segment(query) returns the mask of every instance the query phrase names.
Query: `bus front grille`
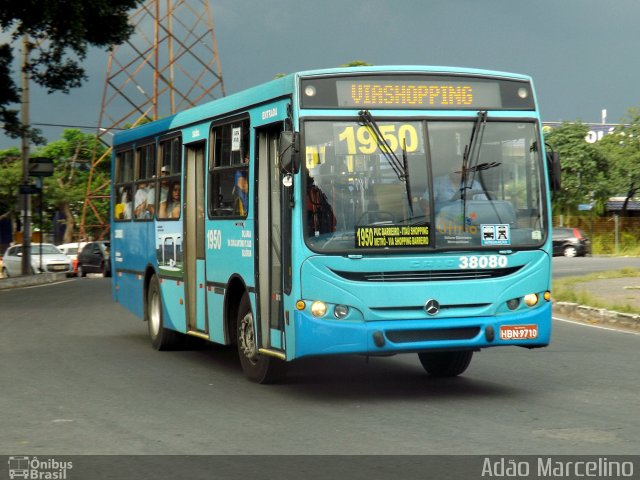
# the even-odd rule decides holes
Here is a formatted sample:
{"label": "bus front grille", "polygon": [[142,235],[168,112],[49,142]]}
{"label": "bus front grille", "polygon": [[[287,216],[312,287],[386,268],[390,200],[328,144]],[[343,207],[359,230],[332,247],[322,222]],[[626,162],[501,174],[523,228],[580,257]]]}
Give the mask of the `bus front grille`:
{"label": "bus front grille", "polygon": [[516,266],[514,267],[492,269],[475,269],[441,270],[404,271],[368,272],[356,272],[332,270],[337,275],[347,280],[363,282],[413,282],[436,281],[471,280],[497,278],[513,274],[522,268],[522,266]]}
{"label": "bus front grille", "polygon": [[433,329],[425,330],[404,330],[388,331],[384,333],[390,342],[397,343],[408,343],[426,341],[468,340],[477,336],[480,331],[480,327],[464,327],[460,328]]}

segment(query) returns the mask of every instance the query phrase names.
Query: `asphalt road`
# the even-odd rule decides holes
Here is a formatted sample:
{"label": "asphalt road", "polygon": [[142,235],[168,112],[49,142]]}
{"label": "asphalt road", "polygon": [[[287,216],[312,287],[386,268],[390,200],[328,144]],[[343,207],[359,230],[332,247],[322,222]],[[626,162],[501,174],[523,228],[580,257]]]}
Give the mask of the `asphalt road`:
{"label": "asphalt road", "polygon": [[312,454],[637,454],[640,443],[640,375],[640,336],[556,321],[551,347],[530,351],[514,347],[480,351],[463,377],[442,380],[427,377],[414,354],[383,358],[343,357],[305,360],[293,365],[287,380],[281,385],[260,386],[243,379],[234,349],[210,346],[177,352],[155,352],[148,343],[145,324],[111,301],[109,279],[93,277],[39,287],[0,292],[0,386],[0,454]]}
{"label": "asphalt road", "polygon": [[553,257],[553,278],[559,278],[571,276],[580,276],[595,272],[617,270],[625,268],[640,268],[640,257],[624,257],[602,256],[592,256],[588,257],[576,257],[572,258],[558,257]]}

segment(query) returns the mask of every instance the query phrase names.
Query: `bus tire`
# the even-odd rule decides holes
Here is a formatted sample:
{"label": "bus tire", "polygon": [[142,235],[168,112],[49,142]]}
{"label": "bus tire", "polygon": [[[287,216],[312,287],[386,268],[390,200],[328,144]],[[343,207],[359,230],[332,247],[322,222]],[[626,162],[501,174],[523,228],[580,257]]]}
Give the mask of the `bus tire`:
{"label": "bus tire", "polygon": [[471,361],[473,355],[473,351],[449,351],[447,352],[428,352],[418,353],[419,360],[424,368],[430,376],[441,377],[454,377],[463,373],[468,367]]}
{"label": "bus tire", "polygon": [[152,345],[155,349],[160,351],[173,349],[179,344],[180,336],[178,332],[168,329],[164,327],[162,298],[160,290],[158,278],[155,274],[150,281],[147,293],[147,303],[145,311],[145,320],[147,321],[150,340]]}
{"label": "bus tire", "polygon": [[285,366],[285,362],[273,357],[262,355],[257,352],[257,346],[254,319],[248,294],[245,293],[242,297],[239,307],[236,325],[237,335],[237,347],[241,365],[244,375],[250,380],[260,384],[268,384],[273,383],[279,380],[284,376]]}

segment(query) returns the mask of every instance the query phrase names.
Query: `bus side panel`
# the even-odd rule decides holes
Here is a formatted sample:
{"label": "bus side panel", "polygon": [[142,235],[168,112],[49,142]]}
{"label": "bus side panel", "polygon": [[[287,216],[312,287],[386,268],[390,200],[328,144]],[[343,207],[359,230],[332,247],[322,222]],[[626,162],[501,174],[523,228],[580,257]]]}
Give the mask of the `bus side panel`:
{"label": "bus side panel", "polygon": [[161,278],[161,292],[164,309],[163,314],[163,319],[165,327],[171,329],[181,332],[186,332],[186,318],[184,302],[184,282],[180,280]]}
{"label": "bus side panel", "polygon": [[[207,223],[207,237],[214,240],[208,242],[206,253],[206,279],[208,287],[207,297],[208,303],[207,310],[210,339],[215,342],[224,343],[224,305],[225,291],[231,278],[239,275],[248,290],[254,287],[254,273],[253,269],[254,255],[253,227],[254,223],[252,219],[248,218],[243,220],[215,220]],[[251,202],[249,216],[251,216]]]}
{"label": "bus side panel", "polygon": [[115,300],[136,316],[142,319],[144,316],[144,305],[142,301],[143,295],[143,281],[140,275],[132,273],[118,271],[114,275],[116,287],[115,294]]}
{"label": "bus side panel", "polygon": [[155,263],[155,251],[152,243],[154,227],[154,222],[118,222],[113,225],[112,246],[112,256],[114,260],[112,265],[113,273],[114,299],[134,314],[140,318],[144,318],[144,275],[147,265]]}
{"label": "bus side panel", "polygon": [[224,324],[223,320],[224,296],[222,293],[218,293],[218,288],[209,286],[207,289],[207,315],[209,322],[209,336],[211,341],[220,344],[225,344]]}

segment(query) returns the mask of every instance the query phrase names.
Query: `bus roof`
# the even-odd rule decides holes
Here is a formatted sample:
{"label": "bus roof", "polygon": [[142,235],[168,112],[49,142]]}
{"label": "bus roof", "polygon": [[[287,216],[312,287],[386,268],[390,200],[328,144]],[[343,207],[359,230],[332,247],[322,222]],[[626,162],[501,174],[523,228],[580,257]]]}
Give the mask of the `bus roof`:
{"label": "bus roof", "polygon": [[504,78],[531,82],[531,78],[525,75],[505,72],[469,68],[438,66],[400,65],[387,65],[385,66],[371,66],[341,67],[309,70],[293,73],[227,96],[222,97],[132,129],[117,132],[114,136],[114,146],[126,144],[142,138],[157,136],[171,130],[180,128],[210,118],[225,114],[267,101],[291,95],[294,91],[297,80],[305,77],[376,73],[426,73],[452,75],[466,75]]}

